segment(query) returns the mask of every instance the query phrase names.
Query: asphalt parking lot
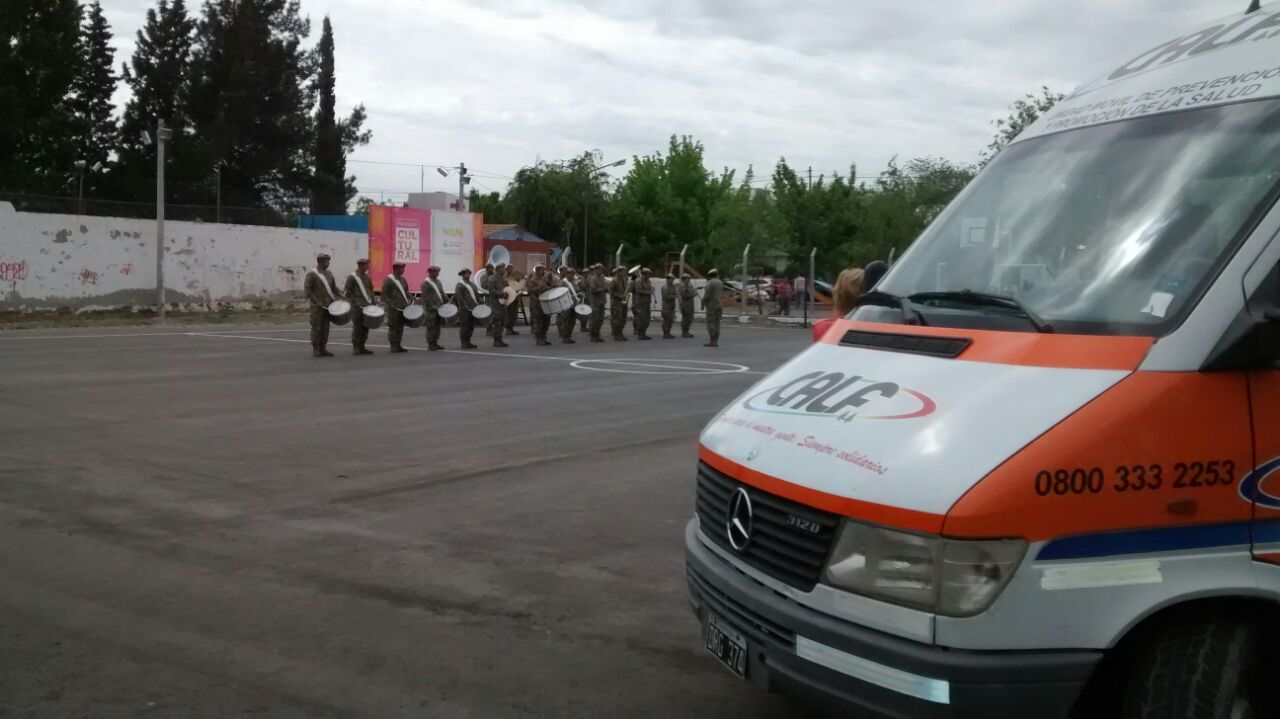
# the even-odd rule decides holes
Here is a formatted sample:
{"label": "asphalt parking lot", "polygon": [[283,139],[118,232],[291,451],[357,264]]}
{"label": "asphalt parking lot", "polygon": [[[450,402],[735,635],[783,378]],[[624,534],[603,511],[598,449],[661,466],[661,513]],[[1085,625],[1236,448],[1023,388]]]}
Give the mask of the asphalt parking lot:
{"label": "asphalt parking lot", "polygon": [[[344,330],[334,330],[332,359],[311,358],[305,327],[223,327],[1,333],[0,352],[0,716],[230,715],[491,717],[496,716],[623,716],[786,717],[798,712],[785,701],[743,685],[705,653],[685,596],[682,531],[692,511],[696,437],[702,425],[733,397],[807,345],[807,330],[728,326],[718,349],[704,349],[700,339],[536,347],[524,327],[508,348],[460,352],[452,330],[442,340],[450,352],[388,355],[385,333],[373,334],[374,357],[352,357]],[[426,347],[420,329],[406,345]]]}

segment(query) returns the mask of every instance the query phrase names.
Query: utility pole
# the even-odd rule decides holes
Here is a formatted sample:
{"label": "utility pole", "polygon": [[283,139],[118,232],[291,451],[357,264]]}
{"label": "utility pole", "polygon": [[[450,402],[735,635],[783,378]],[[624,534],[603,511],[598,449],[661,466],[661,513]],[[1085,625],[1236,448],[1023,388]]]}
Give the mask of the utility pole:
{"label": "utility pole", "polygon": [[813,295],[814,254],[810,217],[812,182],[812,165],[808,169],[808,190],[805,197],[805,211],[804,228],[806,239],[806,247],[809,258],[809,271],[804,293],[803,326],[809,327],[809,319],[810,299]]}
{"label": "utility pole", "polygon": [[216,222],[222,224],[222,208],[221,177],[222,161],[215,166],[216,184]]}
{"label": "utility pole", "polygon": [[742,286],[740,296],[741,305],[740,310],[741,321],[746,322],[745,317],[747,313],[748,297],[748,267],[750,246],[749,242],[744,249],[742,259]]}
{"label": "utility pole", "polygon": [[459,174],[459,189],[458,212],[465,212],[465,186],[470,183],[470,179],[465,163],[460,163],[458,170]]}
{"label": "utility pole", "polygon": [[165,282],[164,278],[165,236],[164,226],[165,218],[165,144],[172,136],[172,132],[166,126],[162,118],[157,123],[156,143],[157,147],[157,216],[156,223],[157,229],[156,250],[157,258],[156,273],[158,316],[161,323],[165,322],[166,316]]}
{"label": "utility pole", "polygon": [[420,193],[425,193],[425,165],[420,165]]}

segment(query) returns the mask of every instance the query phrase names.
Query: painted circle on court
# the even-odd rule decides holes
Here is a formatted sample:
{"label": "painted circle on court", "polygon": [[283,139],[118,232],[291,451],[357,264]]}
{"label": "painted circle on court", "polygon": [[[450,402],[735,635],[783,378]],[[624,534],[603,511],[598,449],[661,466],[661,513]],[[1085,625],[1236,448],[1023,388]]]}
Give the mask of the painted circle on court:
{"label": "painted circle on court", "polygon": [[630,374],[659,375],[715,375],[740,373],[749,371],[749,367],[733,363],[692,360],[660,359],[600,359],[596,360],[578,360],[571,363],[574,368],[591,371]]}

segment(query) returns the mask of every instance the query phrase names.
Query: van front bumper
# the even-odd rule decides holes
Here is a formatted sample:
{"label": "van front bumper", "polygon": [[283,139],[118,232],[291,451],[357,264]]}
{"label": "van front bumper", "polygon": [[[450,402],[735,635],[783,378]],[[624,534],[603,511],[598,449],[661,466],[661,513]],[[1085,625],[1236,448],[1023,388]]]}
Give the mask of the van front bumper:
{"label": "van front bumper", "polygon": [[723,560],[700,541],[696,518],[686,527],[686,563],[691,605],[704,628],[710,613],[727,622],[747,640],[747,679],[764,689],[795,694],[820,703],[859,708],[890,716],[1036,716],[1042,719],[1068,715],[1102,655],[1100,651],[984,652],[955,650],[919,643],[853,624],[807,608],[757,582]]}

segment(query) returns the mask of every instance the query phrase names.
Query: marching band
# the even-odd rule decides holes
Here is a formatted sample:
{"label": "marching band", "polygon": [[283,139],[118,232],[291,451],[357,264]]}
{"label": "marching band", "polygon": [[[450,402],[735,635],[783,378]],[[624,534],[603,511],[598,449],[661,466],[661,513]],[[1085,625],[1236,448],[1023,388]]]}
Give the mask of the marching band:
{"label": "marching band", "polygon": [[[472,339],[475,328],[484,325],[496,348],[509,347],[502,337],[511,334],[524,297],[530,297],[528,321],[538,347],[552,344],[547,336],[553,321],[562,344],[575,344],[574,329],[581,321],[592,342],[600,342],[607,297],[611,300],[611,325],[613,341],[626,341],[627,308],[635,297],[631,326],[637,339],[647,340],[654,292],[649,268],[615,268],[612,278],[605,278],[603,264],[596,264],[581,274],[567,265],[550,272],[545,265],[537,265],[527,279],[504,261],[486,265],[473,279],[471,269],[462,269],[451,297],[439,278],[440,268],[432,265],[416,296],[410,293],[402,262],[396,262],[382,284],[380,296],[374,296],[367,258],[358,259],[356,269],[348,278],[341,293],[329,269],[330,255],[319,254],[316,267],[307,273],[303,288],[310,304],[311,341],[315,357],[332,357],[326,346],[331,325],[352,325],[353,355],[373,355],[366,345],[370,330],[386,325],[392,354],[408,352],[403,345],[404,328],[425,328],[428,351],[444,350],[439,341],[443,325],[456,317],[461,349],[477,349]],[[664,339],[671,339],[677,300],[682,314],[682,337],[691,337],[694,291],[687,273],[676,286],[670,273],[660,291]]]}

